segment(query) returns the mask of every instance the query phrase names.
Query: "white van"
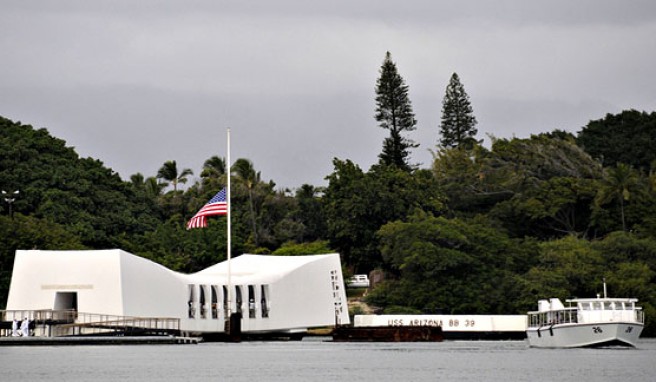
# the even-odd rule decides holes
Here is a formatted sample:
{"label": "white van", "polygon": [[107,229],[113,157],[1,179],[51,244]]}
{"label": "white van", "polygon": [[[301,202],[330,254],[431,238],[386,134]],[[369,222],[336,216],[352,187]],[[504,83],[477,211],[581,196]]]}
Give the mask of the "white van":
{"label": "white van", "polygon": [[368,288],[370,284],[368,277],[366,274],[359,274],[353,276],[349,279],[347,283],[347,287],[352,288]]}

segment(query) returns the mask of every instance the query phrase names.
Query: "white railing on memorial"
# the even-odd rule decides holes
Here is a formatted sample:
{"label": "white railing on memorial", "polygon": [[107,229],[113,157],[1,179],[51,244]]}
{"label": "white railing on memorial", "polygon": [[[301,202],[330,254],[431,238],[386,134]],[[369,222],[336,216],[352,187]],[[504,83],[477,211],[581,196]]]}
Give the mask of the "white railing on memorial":
{"label": "white railing on memorial", "polygon": [[32,324],[32,335],[51,337],[93,335],[170,335],[179,333],[180,323],[179,318],[153,317],[135,317],[78,312],[73,310],[7,310],[0,312],[0,322],[3,322],[0,336],[10,336],[12,331],[11,324],[15,319],[21,321],[26,317]]}

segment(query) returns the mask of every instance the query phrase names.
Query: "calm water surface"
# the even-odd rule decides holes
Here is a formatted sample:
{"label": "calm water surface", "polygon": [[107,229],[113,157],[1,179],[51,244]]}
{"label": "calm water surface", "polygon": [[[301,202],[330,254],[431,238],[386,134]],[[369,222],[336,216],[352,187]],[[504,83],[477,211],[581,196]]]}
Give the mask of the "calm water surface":
{"label": "calm water surface", "polygon": [[208,343],[197,345],[70,346],[56,347],[0,347],[0,380],[7,381],[247,381],[434,381],[553,381],[557,380],[608,381],[626,380],[651,381],[656,374],[656,339],[642,339],[637,349],[610,348],[602,349],[532,349],[524,341],[447,341],[440,343],[365,344],[359,343],[334,343],[315,338],[297,342],[252,342],[236,344]]}

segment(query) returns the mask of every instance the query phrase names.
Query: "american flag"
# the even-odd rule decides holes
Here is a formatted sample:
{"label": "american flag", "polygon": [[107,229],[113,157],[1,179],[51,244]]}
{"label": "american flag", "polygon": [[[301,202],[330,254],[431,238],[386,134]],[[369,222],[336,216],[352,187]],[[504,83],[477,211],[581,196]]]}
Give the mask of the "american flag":
{"label": "american flag", "polygon": [[220,191],[191,218],[187,224],[187,229],[196,228],[202,228],[207,227],[207,216],[222,215],[227,215],[226,189],[224,188]]}

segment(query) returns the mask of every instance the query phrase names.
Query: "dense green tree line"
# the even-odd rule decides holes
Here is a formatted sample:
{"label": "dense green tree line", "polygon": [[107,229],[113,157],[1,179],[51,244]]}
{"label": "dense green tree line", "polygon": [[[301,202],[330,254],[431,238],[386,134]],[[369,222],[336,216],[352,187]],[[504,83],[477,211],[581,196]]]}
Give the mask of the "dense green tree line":
{"label": "dense green tree line", "polygon": [[[186,230],[185,222],[227,183],[224,159],[217,157],[208,158],[200,172],[201,178],[183,191],[179,186],[188,182],[194,171],[178,168],[174,160],[165,162],[155,176],[132,175],[128,183],[99,161],[91,158],[81,158],[61,140],[50,136],[46,129],[38,129],[0,117],[0,188],[20,192],[12,204],[13,218],[9,216],[8,204],[1,201],[0,304],[5,305],[15,249],[85,249],[120,248],[153,260],[177,271],[192,272],[224,260],[226,252],[225,219],[211,219],[208,229]],[[263,182],[248,159],[238,159],[232,168],[233,253],[253,252],[270,253],[284,247],[283,255],[312,250],[329,253],[325,239],[326,229],[319,196],[322,190],[309,185],[302,186],[295,195],[275,190],[274,182]],[[291,243],[306,244],[295,247]],[[316,241],[319,245],[307,245]]]}
{"label": "dense green tree line", "polygon": [[[410,107],[408,89],[387,55],[377,89],[376,119],[391,133],[384,143],[379,163],[366,170],[347,159],[335,158],[325,187],[303,185],[294,191],[276,188],[274,181],[265,181],[250,159],[242,158],[228,165],[220,156],[211,156],[200,170],[179,168],[173,158],[151,177],[135,173],[126,182],[96,159],[79,157],[65,142],[39,129],[0,117],[0,187],[6,191],[20,190],[11,217],[4,201],[0,213],[0,304],[5,304],[15,249],[84,249],[121,248],[182,272],[193,272],[223,260],[226,252],[225,218],[209,219],[209,228],[187,230],[184,223],[232,177],[233,253],[258,253],[281,255],[340,252],[347,274],[383,270],[387,279],[368,294],[369,301],[384,312],[504,313],[512,314],[534,309],[538,298],[589,297],[601,292],[602,278],[606,278],[611,295],[638,297],[646,311],[648,326],[644,334],[655,335],[656,296],[656,163],[645,150],[617,153],[617,147],[650,147],[656,147],[654,134],[656,115],[629,111],[589,123],[576,136],[559,130],[522,139],[493,139],[488,148],[475,139],[472,122],[462,137],[436,148],[433,163],[426,169],[411,163],[409,153],[416,145],[399,134],[414,129],[415,121]],[[401,121],[390,118],[403,103]],[[473,109],[463,108],[466,117]],[[380,83],[390,80],[392,87]]]}

